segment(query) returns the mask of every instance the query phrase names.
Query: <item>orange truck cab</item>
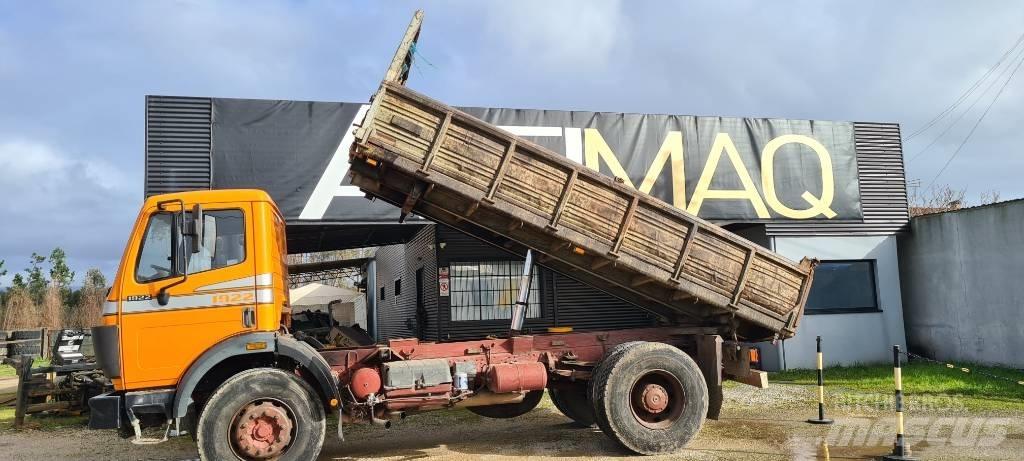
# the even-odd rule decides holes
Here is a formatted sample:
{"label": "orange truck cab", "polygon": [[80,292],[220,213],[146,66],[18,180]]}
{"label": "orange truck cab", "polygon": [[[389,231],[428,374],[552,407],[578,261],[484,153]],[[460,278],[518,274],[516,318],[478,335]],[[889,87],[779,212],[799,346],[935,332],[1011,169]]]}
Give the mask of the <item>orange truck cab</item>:
{"label": "orange truck cab", "polygon": [[114,385],[115,391],[90,399],[92,428],[132,428],[137,440],[142,440],[141,427],[145,420],[166,422],[165,437],[187,433],[200,409],[194,407],[226,380],[242,371],[262,367],[293,370],[313,392],[326,409],[337,402],[338,385],[326,362],[313,347],[285,333],[290,321],[287,276],[285,226],[281,213],[268,194],[259,190],[220,190],[176,193],[151,197],[145,202],[135,224],[104,307],[102,325],[93,329],[97,360]]}

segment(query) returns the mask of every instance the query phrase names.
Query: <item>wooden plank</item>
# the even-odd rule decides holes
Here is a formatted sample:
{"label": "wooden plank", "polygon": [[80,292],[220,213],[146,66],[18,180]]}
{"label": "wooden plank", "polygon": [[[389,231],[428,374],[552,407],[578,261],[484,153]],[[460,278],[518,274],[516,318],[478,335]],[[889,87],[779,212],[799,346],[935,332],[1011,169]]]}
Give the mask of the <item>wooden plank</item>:
{"label": "wooden plank", "polygon": [[551,219],[546,228],[548,231],[557,232],[557,226],[569,197],[572,192],[574,186],[577,179],[579,170],[574,169],[571,172],[566,182]]}
{"label": "wooden plank", "polygon": [[751,370],[746,376],[740,377],[729,375],[725,376],[731,380],[752,386],[763,389],[768,387],[768,373],[761,370]]}
{"label": "wooden plank", "polygon": [[629,228],[633,222],[636,209],[639,203],[639,196],[634,196],[629,205],[617,232],[617,234],[611,251],[608,253],[616,258]]}
{"label": "wooden plank", "polygon": [[700,226],[696,221],[689,228],[683,245],[681,249],[679,257],[675,265],[672,280],[678,280],[682,273],[685,264],[687,260],[697,233],[699,232]]}
{"label": "wooden plank", "polygon": [[16,368],[18,373],[19,381],[16,398],[16,405],[14,426],[19,427],[23,426],[29,399],[29,383],[32,374],[31,371],[33,360],[30,356],[22,355]]}
{"label": "wooden plank", "polygon": [[748,249],[735,291],[734,291],[731,303],[734,306],[738,305],[751,268],[752,262],[756,254],[756,250],[752,249]]}
{"label": "wooden plank", "polygon": [[487,192],[483,199],[484,202],[493,203],[493,197],[496,191],[500,186],[508,166],[517,146],[517,142],[514,138],[510,142],[501,159],[496,171],[495,175]]}
{"label": "wooden plank", "polygon": [[55,401],[53,402],[49,402],[29,405],[26,409],[26,413],[37,413],[45,411],[61,410],[70,408],[71,403],[67,401]]}
{"label": "wooden plank", "polygon": [[429,175],[429,168],[439,149],[445,136],[446,136],[452,119],[452,111],[447,111],[441,125],[437,130],[431,143],[431,147],[426,155],[422,165],[418,172],[424,176]]}

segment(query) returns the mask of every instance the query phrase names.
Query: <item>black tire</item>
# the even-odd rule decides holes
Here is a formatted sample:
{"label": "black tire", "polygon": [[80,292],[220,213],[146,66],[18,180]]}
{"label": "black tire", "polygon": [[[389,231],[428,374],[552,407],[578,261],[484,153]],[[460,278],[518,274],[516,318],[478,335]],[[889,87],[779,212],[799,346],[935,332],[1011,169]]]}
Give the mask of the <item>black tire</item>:
{"label": "black tire", "polygon": [[[587,399],[593,408],[594,398],[594,388],[593,383],[596,376],[601,373],[602,368],[607,364],[612,363],[615,357],[622,354],[626,349],[645,343],[642,341],[633,341],[619,344],[607,352],[592,373],[592,378],[587,387]],[[602,415],[594,412],[595,423],[601,428],[607,427],[607,422],[602,420]]]}
{"label": "black tire", "polygon": [[516,403],[482,406],[468,407],[468,410],[480,416],[498,419],[504,419],[517,417],[527,413],[534,409],[539,403],[543,396],[543,390],[538,390],[534,391],[528,391],[522,402]]}
{"label": "black tire", "polygon": [[595,419],[593,408],[587,396],[587,386],[584,384],[575,384],[568,387],[558,388],[548,388],[548,394],[556,408],[564,415],[572,420],[574,425],[578,427],[585,428],[593,427],[595,423]]}
{"label": "black tire", "polygon": [[290,432],[290,441],[277,458],[272,458],[279,461],[315,459],[321,450],[325,439],[326,425],[324,408],[318,395],[307,383],[294,374],[271,368],[257,368],[238,373],[222,383],[206,402],[198,421],[196,433],[200,458],[204,460],[238,460],[255,459],[255,457],[244,457],[239,454],[241,450],[228,435],[233,433],[236,421],[244,410],[251,405],[270,402],[277,407],[285,409],[293,423]]}
{"label": "black tire", "polygon": [[694,360],[674,346],[644,342],[627,346],[608,356],[597,368],[591,382],[590,392],[597,422],[604,433],[627,449],[636,453],[648,455],[673,453],[685,447],[699,432],[707,412],[709,397],[703,375]]}

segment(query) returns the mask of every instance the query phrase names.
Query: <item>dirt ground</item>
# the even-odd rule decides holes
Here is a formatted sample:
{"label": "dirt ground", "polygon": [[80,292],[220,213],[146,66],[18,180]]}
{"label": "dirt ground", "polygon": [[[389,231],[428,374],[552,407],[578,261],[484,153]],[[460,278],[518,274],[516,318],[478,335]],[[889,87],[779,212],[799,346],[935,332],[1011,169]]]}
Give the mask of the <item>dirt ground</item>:
{"label": "dirt ground", "polygon": [[[634,458],[649,460],[674,459],[713,460],[761,460],[868,459],[889,452],[894,432],[893,414],[885,406],[886,396],[869,396],[859,403],[838,405],[829,414],[837,423],[830,426],[810,425],[803,420],[816,415],[811,386],[775,385],[764,391],[737,385],[727,389],[727,405],[720,420],[706,422],[698,438],[683,452],[667,456]],[[346,426],[346,442],[329,437],[320,460],[392,460],[617,459],[634,457],[595,429],[576,429],[545,399],[535,411],[514,420],[484,419],[464,410],[436,412],[408,417],[387,430],[364,426]],[[929,406],[910,400],[908,404],[907,434],[916,455],[922,459],[949,460],[996,460],[1019,459],[1024,451],[1024,414],[981,414],[956,408],[955,402]],[[0,460],[178,460],[193,459],[197,456],[190,436],[177,438],[155,446],[135,446],[110,431],[92,431],[79,427],[49,427],[45,429],[8,430],[0,432]]]}

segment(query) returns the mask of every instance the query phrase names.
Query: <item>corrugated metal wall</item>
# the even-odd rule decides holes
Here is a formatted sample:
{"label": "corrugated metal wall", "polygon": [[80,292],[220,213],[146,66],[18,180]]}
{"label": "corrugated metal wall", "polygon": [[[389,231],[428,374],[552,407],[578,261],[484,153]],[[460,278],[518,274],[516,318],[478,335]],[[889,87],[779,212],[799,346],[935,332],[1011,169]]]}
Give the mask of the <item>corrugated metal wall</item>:
{"label": "corrugated metal wall", "polygon": [[209,189],[211,185],[212,101],[208,98],[161,96],[146,96],[145,184],[145,196],[165,193],[192,190]]}
{"label": "corrugated metal wall", "polygon": [[858,172],[863,222],[835,223],[817,221],[801,222],[775,222],[764,224],[768,236],[845,235],[889,235],[907,230],[909,219],[902,145],[899,125],[894,123],[876,123],[854,122],[854,140],[856,145]]}
{"label": "corrugated metal wall", "polygon": [[[379,340],[418,336],[428,340],[437,336],[438,329],[436,319],[431,320],[429,313],[437,303],[437,271],[433,245],[435,239],[434,226],[426,226],[407,244],[390,245],[378,248],[375,257],[377,264],[376,288],[372,294],[377,297],[378,325]],[[426,321],[422,326],[417,316],[416,295],[418,288],[423,290],[424,304],[427,309]],[[419,268],[423,270],[423,287],[416,287],[416,272]],[[401,280],[401,293],[396,295],[394,283]],[[384,300],[380,299],[381,289],[384,293]]]}

